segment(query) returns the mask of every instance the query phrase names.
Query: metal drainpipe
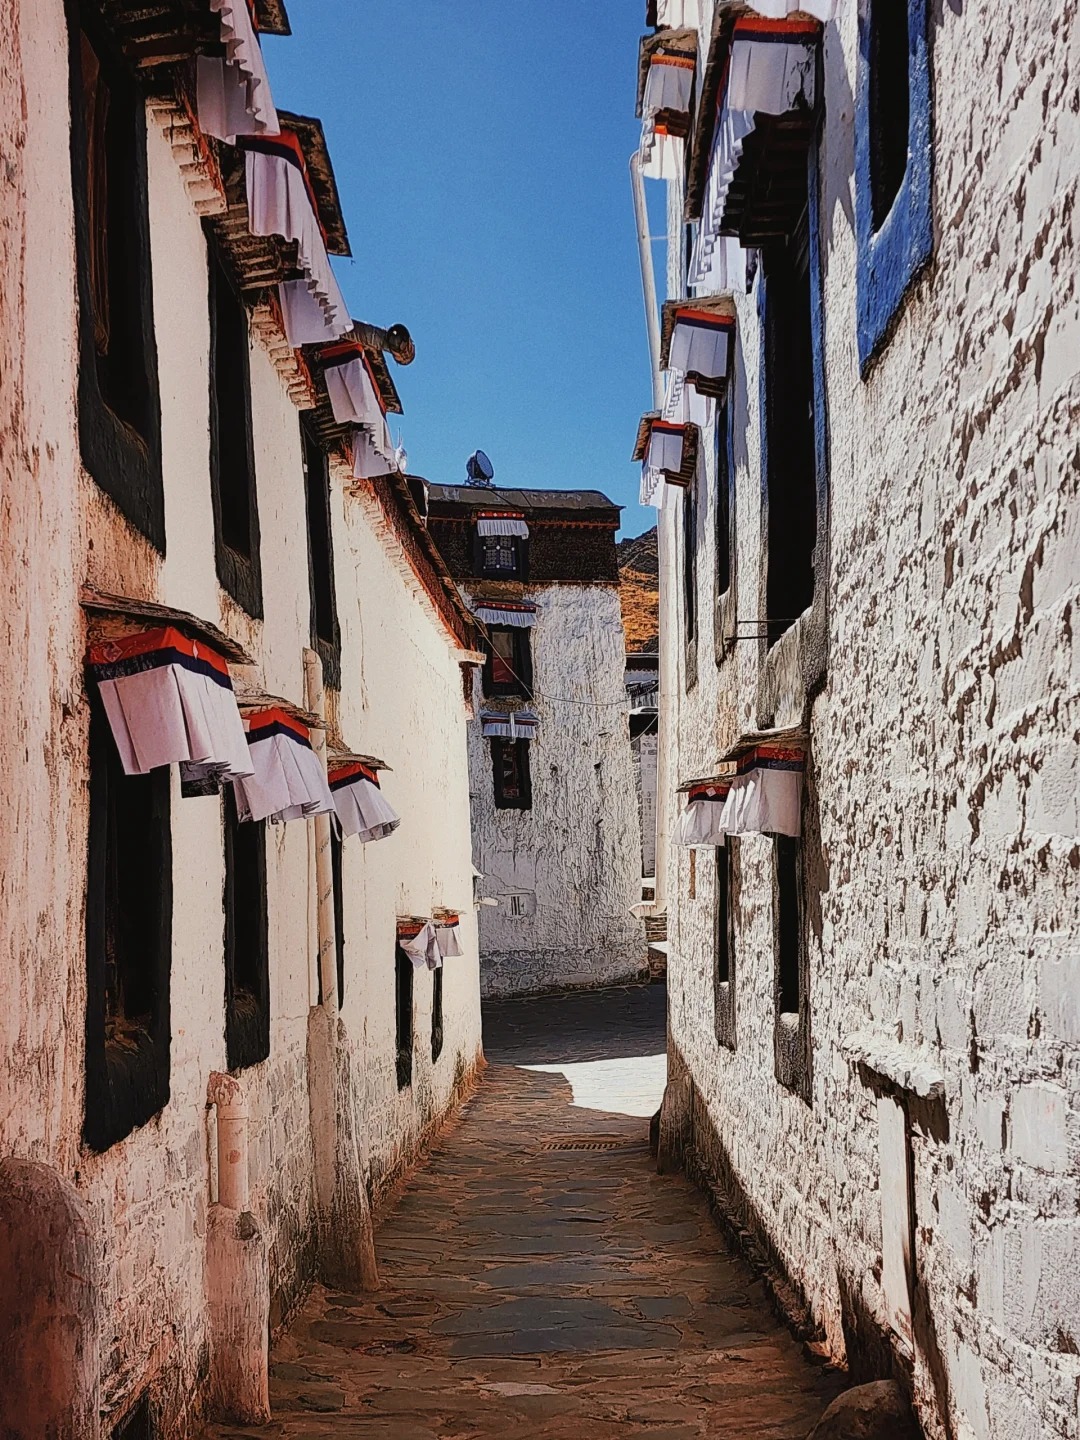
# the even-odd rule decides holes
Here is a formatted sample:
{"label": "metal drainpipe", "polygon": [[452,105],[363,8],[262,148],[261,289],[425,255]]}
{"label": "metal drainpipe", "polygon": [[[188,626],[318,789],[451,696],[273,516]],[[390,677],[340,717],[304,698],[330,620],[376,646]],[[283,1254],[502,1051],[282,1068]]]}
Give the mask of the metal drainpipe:
{"label": "metal drainpipe", "polygon": [[[658,651],[658,708],[657,799],[655,813],[655,886],[651,914],[662,914],[666,909],[668,842],[668,816],[669,756],[671,737],[671,689],[663,623],[666,598],[673,580],[671,569],[672,560],[662,524],[663,510],[657,513],[657,534],[661,629]],[[660,363],[660,321],[644,182],[637,151],[629,158],[642,284],[649,346],[653,403],[655,409],[662,410],[665,398]]]}

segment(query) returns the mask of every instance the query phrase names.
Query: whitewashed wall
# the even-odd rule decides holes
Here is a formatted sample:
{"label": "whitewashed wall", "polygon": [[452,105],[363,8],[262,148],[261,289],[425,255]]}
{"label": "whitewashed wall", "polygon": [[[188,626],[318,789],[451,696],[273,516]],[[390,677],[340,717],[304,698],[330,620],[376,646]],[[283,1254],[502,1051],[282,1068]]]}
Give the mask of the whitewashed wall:
{"label": "whitewashed wall", "polygon": [[[10,741],[0,762],[0,923],[8,945],[0,976],[0,1157],[26,1157],[52,1167],[88,1207],[101,1270],[102,1394],[106,1428],[149,1383],[163,1431],[181,1438],[198,1419],[205,1351],[204,1242],[210,1191],[206,1090],[209,1072],[225,1068],[221,802],[218,798],[182,799],[174,772],[171,1097],[160,1114],[101,1155],[82,1147],[87,712],[82,673],[85,633],[78,598],[83,578],[108,591],[153,598],[224,626],[259,659],[256,677],[267,691],[303,702],[303,652],[310,630],[305,507],[297,411],[264,349],[252,345],[251,381],[266,621],[252,622],[220,590],[215,571],[209,466],[207,269],[204,235],[172,151],[158,126],[148,124],[152,264],[161,400],[167,547],[164,562],[132,531],[78,465],[74,244],[68,151],[66,22],[60,0],[4,11],[9,40],[0,63],[0,139],[10,162],[11,202],[0,221],[0,399],[6,664],[0,707]],[[393,767],[384,788],[403,818],[399,833],[368,848],[345,840],[346,992],[342,1018],[352,1051],[358,1117],[370,1148],[374,1179],[409,1156],[424,1129],[440,1117],[479,1057],[478,961],[472,912],[467,766],[460,675],[453,643],[370,505],[344,497],[336,474],[332,502],[342,648],[341,728],[349,745],[382,755]],[[264,1223],[270,1250],[273,1324],[300,1298],[315,1266],[311,1141],[306,1050],[316,936],[312,826],[297,822],[267,830],[272,1055],[241,1075],[252,1109],[251,1204]],[[464,957],[446,968],[444,1049],[437,1066],[429,1060],[430,978],[417,977],[415,1082],[399,1095],[393,1071],[395,915],[428,912],[436,903],[464,907]]]}
{"label": "whitewashed wall", "polygon": [[[852,110],[857,48],[857,5],[847,2],[826,30],[822,216],[831,503],[828,677],[812,708],[812,768],[821,824],[821,866],[811,877],[808,916],[813,1073],[810,1105],[776,1083],[773,1062],[773,927],[770,841],[741,840],[735,964],[737,1050],[718,1047],[713,1027],[713,872],[699,851],[695,900],[688,897],[688,851],[670,854],[670,994],[673,1073],[687,1066],[700,1100],[699,1151],[721,1170],[838,1355],[872,1355],[877,1337],[892,1343],[880,1278],[882,1234],[877,1106],[841,1047],[856,1030],[900,1028],[905,1044],[944,1070],[948,1135],[914,1127],[917,1311],[914,1398],[928,1437],[1075,1437],[1080,1341],[1080,1077],[1080,831],[1078,771],[1080,664],[1077,648],[1080,304],[1076,287],[1078,5],[1011,7],[1006,25],[997,6],[969,1],[933,9],[935,257],[868,380],[859,379],[856,344]],[[720,667],[699,653],[697,688],[684,693],[679,573],[662,603],[678,737],[675,782],[708,774],[737,733],[753,726],[760,649],[740,643]],[[761,550],[757,294],[738,297],[737,432],[738,615],[757,615]],[[706,438],[699,607],[707,634],[712,605],[712,444]],[[661,515],[667,546],[680,550],[680,500]],[[681,202],[675,198],[672,237],[681,237]]]}
{"label": "whitewashed wall", "polygon": [[[614,587],[552,584],[525,587],[528,600],[538,608],[532,639],[534,698],[531,707],[541,719],[537,737],[530,745],[532,808],[525,811],[495,808],[490,743],[481,737],[479,720],[468,727],[475,861],[484,876],[481,892],[500,901],[480,911],[481,984],[484,994],[503,994],[615,982],[639,975],[646,960],[642,924],[628,913],[640,896],[640,836],[624,682],[625,644],[618,594]],[[509,897],[518,895],[521,914],[513,914]],[[477,712],[482,703],[477,681]]]}

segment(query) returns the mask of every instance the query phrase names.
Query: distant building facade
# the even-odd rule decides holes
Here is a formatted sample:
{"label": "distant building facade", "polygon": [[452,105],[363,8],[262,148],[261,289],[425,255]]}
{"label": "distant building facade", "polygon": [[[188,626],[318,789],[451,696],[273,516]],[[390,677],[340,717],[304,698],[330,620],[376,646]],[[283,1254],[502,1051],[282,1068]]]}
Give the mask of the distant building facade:
{"label": "distant building facade", "polygon": [[[383,413],[398,407],[386,352],[410,358],[409,338],[354,325],[333,283],[326,252],[348,253],[344,225],[319,122],[273,110],[257,34],[288,30],[281,0],[166,0],[150,7],[88,0],[17,2],[6,9],[0,123],[8,189],[0,248],[0,419],[5,516],[0,535],[7,607],[0,709],[10,741],[2,796],[0,918],[6,949],[0,986],[0,1433],[15,1437],[192,1436],[209,1413],[254,1420],[265,1407],[267,1343],[318,1277],[355,1286],[372,1280],[368,1198],[390,1182],[468,1085],[480,1055],[480,1014],[461,662],[476,651],[478,635],[416,510],[420,486],[397,471]],[[415,969],[406,947],[418,923],[441,922],[435,952]]]}
{"label": "distant building facade", "polygon": [[668,287],[656,347],[667,398],[638,435],[645,497],[660,503],[663,820],[670,957],[670,1073],[661,1134],[666,1156],[682,1156],[754,1236],[806,1328],[859,1379],[893,1372],[907,1384],[928,1438],[1074,1436],[1080,1347],[1080,1123],[1078,652],[1080,325],[1074,286],[1080,126],[1075,103],[1075,8],[1012,7],[1007,24],[987,0],[958,4],[657,0],[641,53],[642,169],[668,182]]}
{"label": "distant building facade", "polygon": [[482,894],[499,903],[479,909],[482,993],[500,995],[615,982],[641,974],[645,960],[642,923],[628,913],[640,896],[640,837],[624,683],[624,644],[614,538],[620,511],[599,492],[431,485],[428,526],[468,604],[487,629],[486,659],[474,682],[472,702],[476,717],[468,731],[475,862]]}

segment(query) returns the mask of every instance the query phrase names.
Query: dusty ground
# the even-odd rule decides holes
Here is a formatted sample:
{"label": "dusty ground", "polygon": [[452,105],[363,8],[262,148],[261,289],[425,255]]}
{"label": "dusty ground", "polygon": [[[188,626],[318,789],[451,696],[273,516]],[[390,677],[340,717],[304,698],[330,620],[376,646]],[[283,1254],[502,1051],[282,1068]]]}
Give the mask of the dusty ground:
{"label": "dusty ground", "polygon": [[501,1003],[485,1012],[486,1046],[491,1065],[479,1092],[421,1170],[411,1177],[376,1233],[383,1289],[372,1297],[317,1291],[273,1357],[273,1422],[264,1428],[219,1427],[214,1437],[389,1437],[393,1440],[471,1440],[475,1437],[689,1440],[704,1436],[802,1440],[840,1384],[810,1363],[772,1315],[760,1284],[726,1249],[699,1193],[680,1177],[658,1177],[648,1152],[646,1116],[657,1108],[663,1083],[664,1014],[662,986],[571,998]]}

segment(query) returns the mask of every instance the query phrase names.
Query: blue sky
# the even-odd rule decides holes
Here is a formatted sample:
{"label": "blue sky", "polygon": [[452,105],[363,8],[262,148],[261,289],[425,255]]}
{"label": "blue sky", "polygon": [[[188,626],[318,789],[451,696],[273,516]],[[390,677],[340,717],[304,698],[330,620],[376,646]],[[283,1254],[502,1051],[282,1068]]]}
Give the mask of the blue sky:
{"label": "blue sky", "polygon": [[284,108],[321,117],[328,138],[355,258],[334,263],[354,316],[382,325],[405,323],[416,341],[417,358],[409,368],[393,367],[406,414],[399,419],[412,471],[444,484],[463,481],[466,458],[479,446],[494,462],[496,484],[601,489],[624,507],[623,534],[641,533],[656,517],[637,505],[638,469],[629,462],[638,417],[650,404],[649,372],[628,167],[640,131],[634,112],[637,41],[644,28],[644,0],[475,0],[467,6],[439,0],[287,0],[293,36],[264,41],[276,102]]}

